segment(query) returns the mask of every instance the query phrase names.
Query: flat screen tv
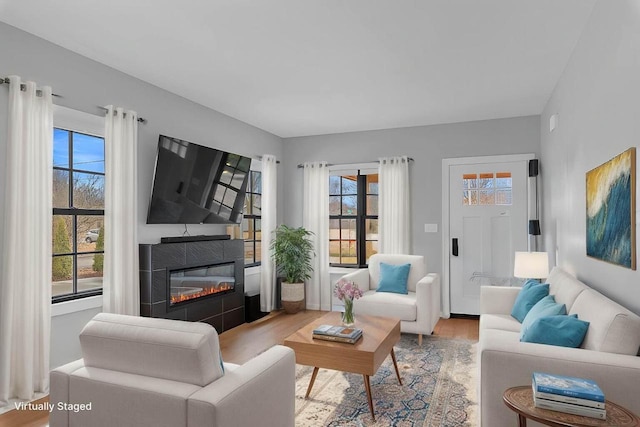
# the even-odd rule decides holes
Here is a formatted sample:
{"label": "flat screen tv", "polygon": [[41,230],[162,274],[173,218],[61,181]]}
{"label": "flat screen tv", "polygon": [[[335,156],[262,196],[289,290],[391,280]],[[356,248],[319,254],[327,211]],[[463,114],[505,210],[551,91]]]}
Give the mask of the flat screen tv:
{"label": "flat screen tv", "polygon": [[246,188],[251,162],[250,158],[166,136],[160,134],[152,191],[147,220],[147,224],[236,224],[241,222]]}

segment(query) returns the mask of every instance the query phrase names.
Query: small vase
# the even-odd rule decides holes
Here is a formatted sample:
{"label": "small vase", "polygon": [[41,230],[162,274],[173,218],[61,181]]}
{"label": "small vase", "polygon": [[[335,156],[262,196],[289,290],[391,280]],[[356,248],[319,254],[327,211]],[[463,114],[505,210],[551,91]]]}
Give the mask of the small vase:
{"label": "small vase", "polygon": [[351,327],[355,325],[355,320],[353,310],[353,300],[345,296],[344,301],[345,310],[342,314],[342,322],[343,326],[347,327]]}

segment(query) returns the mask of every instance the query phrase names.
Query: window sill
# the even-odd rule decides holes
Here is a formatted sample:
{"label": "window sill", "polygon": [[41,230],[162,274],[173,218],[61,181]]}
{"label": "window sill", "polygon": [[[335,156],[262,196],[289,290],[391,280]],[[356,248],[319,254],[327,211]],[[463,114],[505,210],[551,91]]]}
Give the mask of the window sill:
{"label": "window sill", "polygon": [[330,266],[329,271],[330,274],[347,274],[359,269],[359,268],[355,266],[353,267],[344,267]]}
{"label": "window sill", "polygon": [[76,312],[97,308],[102,308],[103,302],[103,295],[97,295],[91,297],[81,298],[52,304],[51,311],[51,317],[60,316]]}

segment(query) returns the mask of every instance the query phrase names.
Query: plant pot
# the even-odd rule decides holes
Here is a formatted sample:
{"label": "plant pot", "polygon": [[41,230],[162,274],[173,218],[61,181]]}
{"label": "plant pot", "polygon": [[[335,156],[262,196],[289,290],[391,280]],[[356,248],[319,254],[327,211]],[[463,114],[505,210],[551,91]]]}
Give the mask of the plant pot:
{"label": "plant pot", "polygon": [[305,283],[292,283],[282,282],[281,287],[281,297],[282,307],[287,314],[295,314],[304,308],[305,290]]}

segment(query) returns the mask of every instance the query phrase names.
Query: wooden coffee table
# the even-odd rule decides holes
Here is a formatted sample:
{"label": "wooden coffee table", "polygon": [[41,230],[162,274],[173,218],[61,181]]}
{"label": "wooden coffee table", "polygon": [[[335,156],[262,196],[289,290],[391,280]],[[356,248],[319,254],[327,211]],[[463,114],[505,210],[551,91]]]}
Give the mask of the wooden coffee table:
{"label": "wooden coffee table", "polygon": [[284,340],[284,345],[291,348],[295,351],[296,363],[315,367],[305,397],[308,399],[319,369],[324,368],[359,374],[363,375],[371,415],[374,421],[375,416],[370,383],[370,376],[374,375],[387,356],[391,356],[399,383],[402,384],[393,347],[400,339],[400,321],[396,319],[361,315],[357,316],[355,327],[363,329],[363,337],[354,344],[336,342],[312,339],[312,331],[319,326],[324,324],[333,325],[341,325],[341,312],[330,312],[289,336]]}
{"label": "wooden coffee table", "polygon": [[509,408],[518,414],[518,427],[526,427],[526,419],[530,419],[549,426],[558,427],[589,427],[593,426],[602,427],[608,426],[625,427],[636,427],[640,426],[640,419],[635,415],[621,406],[607,400],[605,404],[607,415],[606,421],[593,418],[538,408],[534,406],[532,386],[520,386],[507,389],[503,395],[503,401]]}

